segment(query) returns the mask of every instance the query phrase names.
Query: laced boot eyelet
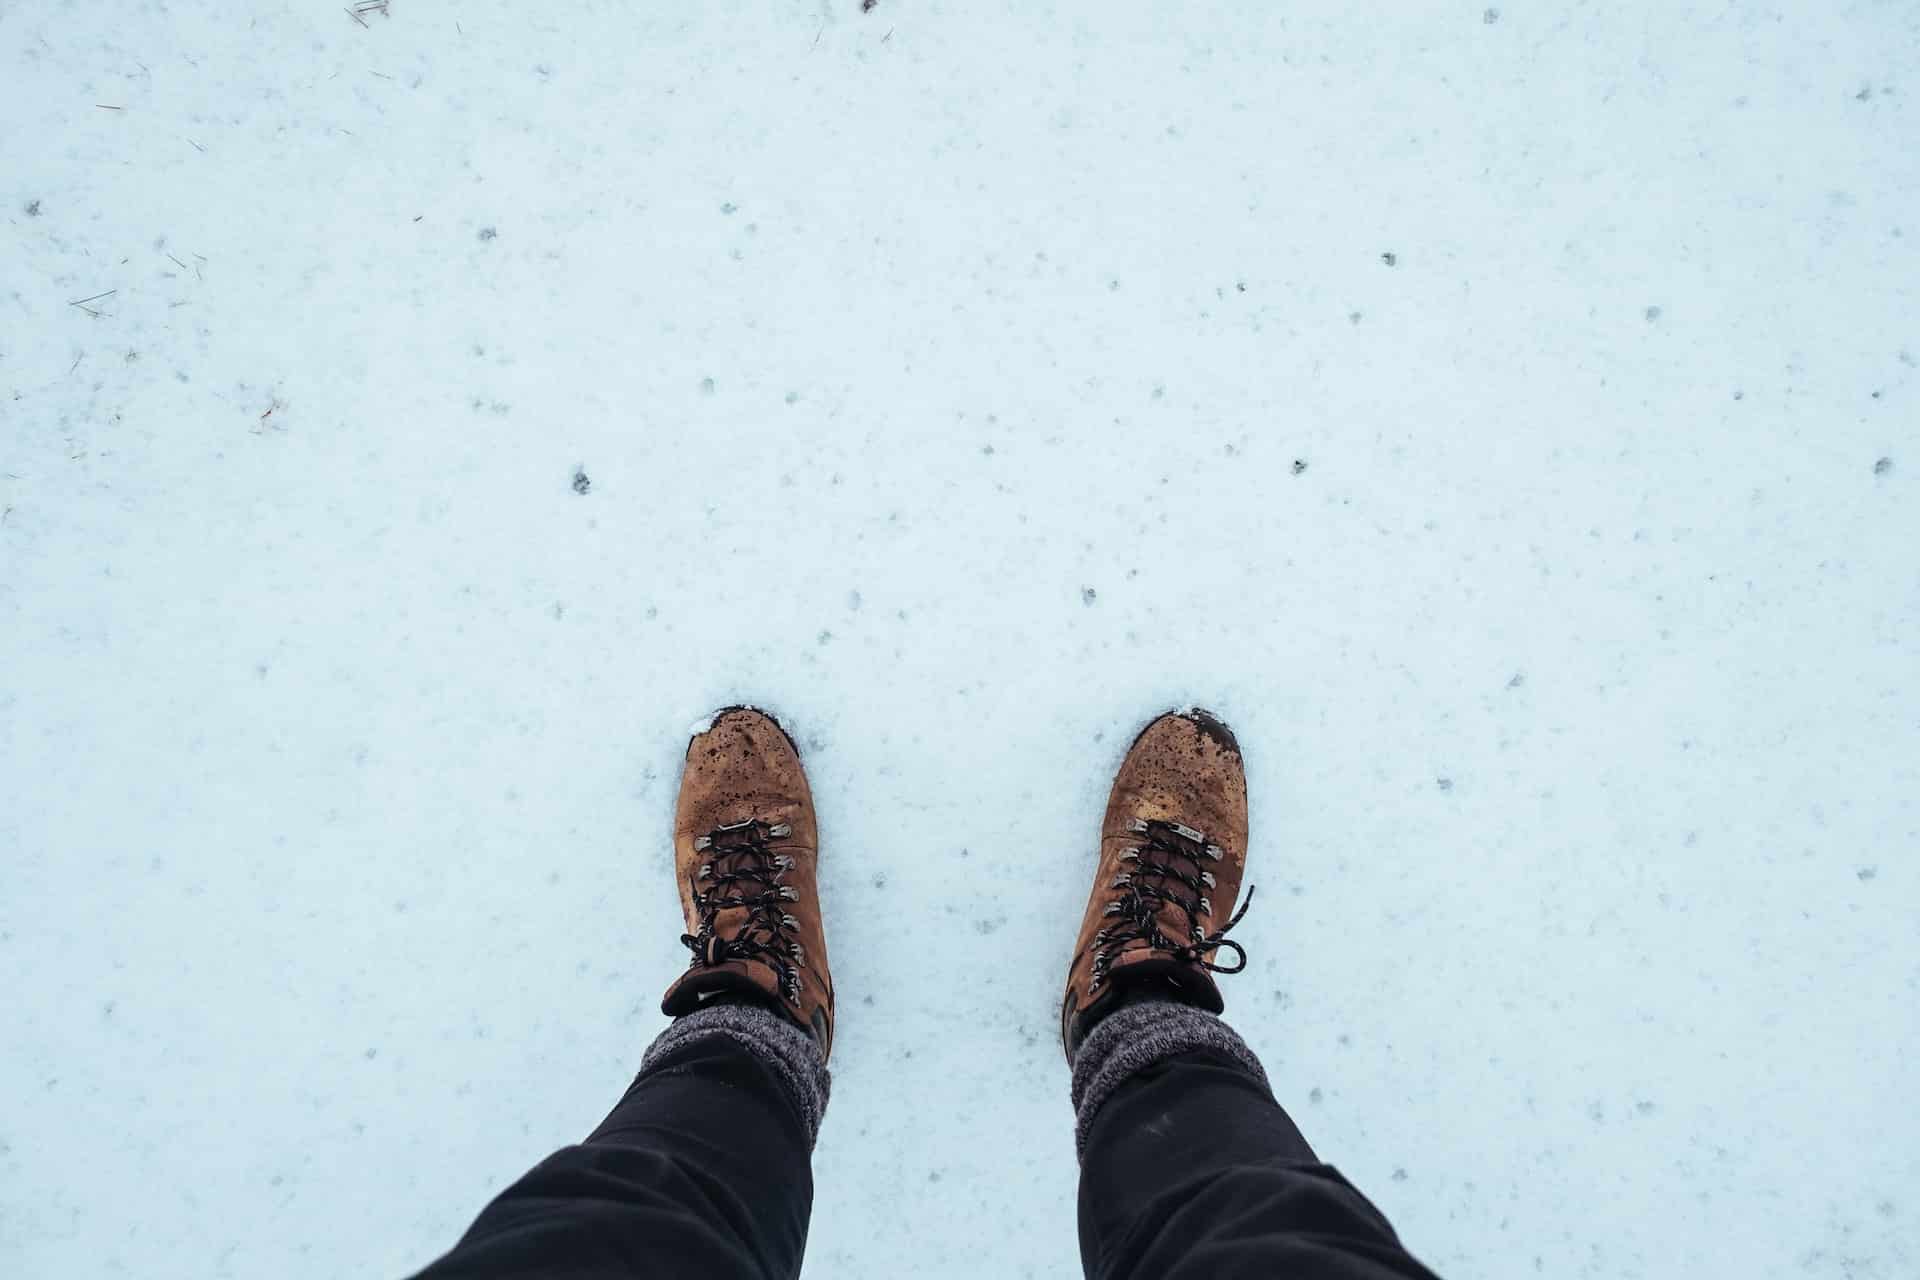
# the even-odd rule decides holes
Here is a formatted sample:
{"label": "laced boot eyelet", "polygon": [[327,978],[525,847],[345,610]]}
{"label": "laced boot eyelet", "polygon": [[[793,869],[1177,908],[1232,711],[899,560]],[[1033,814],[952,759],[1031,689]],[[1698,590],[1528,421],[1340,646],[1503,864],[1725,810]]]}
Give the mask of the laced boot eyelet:
{"label": "laced boot eyelet", "polygon": [[[799,864],[796,856],[771,850],[768,837],[791,833],[789,824],[769,825],[754,818],[721,826],[695,840],[696,848],[711,852],[689,881],[689,897],[698,920],[694,932],[681,938],[691,952],[690,968],[711,967],[734,961],[760,963],[775,972],[776,990],[797,1008],[800,1003],[801,971],[808,963],[805,946],[793,936],[803,924],[798,914],[780,909],[780,904],[801,901],[800,889],[777,882]],[[723,934],[715,929],[720,911],[744,908],[746,918],[735,928]]]}

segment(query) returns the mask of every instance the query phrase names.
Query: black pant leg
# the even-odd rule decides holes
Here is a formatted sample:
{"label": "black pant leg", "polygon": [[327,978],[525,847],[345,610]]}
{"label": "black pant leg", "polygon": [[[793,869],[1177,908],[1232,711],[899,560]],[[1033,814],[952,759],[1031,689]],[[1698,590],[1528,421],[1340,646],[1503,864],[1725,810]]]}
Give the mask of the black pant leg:
{"label": "black pant leg", "polygon": [[1101,1107],[1088,1134],[1080,1182],[1079,1221],[1083,1265],[1090,1280],[1283,1280],[1431,1280],[1431,1273],[1407,1253],[1380,1212],[1331,1167],[1321,1163],[1291,1120],[1260,1084],[1229,1056],[1198,1050],[1167,1060],[1132,1076]]}
{"label": "black pant leg", "polygon": [[506,1277],[576,1280],[697,1276],[719,1280],[785,1280],[799,1274],[812,1201],[809,1136],[791,1099],[769,1068],[729,1037],[710,1036],[692,1040],[650,1065],[586,1142],[556,1152],[495,1199],[451,1252],[419,1274],[419,1280],[496,1280]]}

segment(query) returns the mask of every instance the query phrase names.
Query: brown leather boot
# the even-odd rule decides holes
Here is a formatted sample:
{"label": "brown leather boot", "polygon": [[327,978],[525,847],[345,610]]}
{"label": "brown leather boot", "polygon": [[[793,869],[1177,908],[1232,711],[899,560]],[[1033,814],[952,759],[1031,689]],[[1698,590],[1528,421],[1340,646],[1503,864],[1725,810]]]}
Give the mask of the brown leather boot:
{"label": "brown leather boot", "polygon": [[[1063,1044],[1070,1062],[1086,1032],[1131,993],[1152,992],[1217,1013],[1224,1007],[1213,973],[1236,973],[1245,967],[1245,950],[1225,936],[1246,911],[1232,912],[1244,871],[1248,832],[1247,790],[1240,748],[1230,730],[1210,714],[1197,710],[1162,715],[1141,731],[1118,770],[1103,821],[1096,877],[1069,972],[1062,1014]],[[1238,962],[1228,968],[1212,961],[1223,946],[1237,954]]]}
{"label": "brown leather boot", "polygon": [[692,952],[689,968],[664,994],[662,1011],[677,1017],[727,994],[763,1000],[813,1035],[825,1060],[831,1045],[834,1006],[817,885],[817,825],[810,791],[795,744],[772,717],[745,706],[719,711],[708,728],[690,740],[680,788],[674,831],[676,871],[688,931],[681,940]]}

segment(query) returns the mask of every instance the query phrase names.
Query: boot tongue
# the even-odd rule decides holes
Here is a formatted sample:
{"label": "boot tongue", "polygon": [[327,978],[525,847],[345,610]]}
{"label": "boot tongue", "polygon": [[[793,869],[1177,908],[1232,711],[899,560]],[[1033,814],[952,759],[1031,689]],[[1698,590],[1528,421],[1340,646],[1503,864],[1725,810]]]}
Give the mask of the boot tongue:
{"label": "boot tongue", "polygon": [[1170,999],[1218,1014],[1224,1010],[1224,1001],[1211,974],[1199,965],[1182,961],[1142,945],[1118,954],[1109,970],[1111,985],[1128,993],[1159,993]]}
{"label": "boot tongue", "polygon": [[[1205,837],[1186,828],[1173,827],[1183,837],[1149,845],[1148,855],[1156,862],[1199,881],[1210,872],[1211,862],[1205,852]],[[1189,914],[1186,908],[1172,901],[1161,901],[1153,915],[1161,933],[1178,946],[1187,946],[1193,944],[1193,930],[1197,927],[1204,930],[1212,925],[1216,912],[1208,912],[1204,917]],[[1163,881],[1161,886],[1171,893],[1196,900],[1209,895],[1208,888],[1190,889],[1186,886]],[[1211,978],[1195,966],[1207,988],[1215,988]]]}
{"label": "boot tongue", "polygon": [[769,1001],[776,1007],[785,1007],[777,992],[777,980],[768,966],[731,959],[716,965],[706,965],[688,970],[667,991],[662,1002],[662,1012],[670,1016],[679,1016],[696,1010],[721,995],[730,993],[750,996]]}

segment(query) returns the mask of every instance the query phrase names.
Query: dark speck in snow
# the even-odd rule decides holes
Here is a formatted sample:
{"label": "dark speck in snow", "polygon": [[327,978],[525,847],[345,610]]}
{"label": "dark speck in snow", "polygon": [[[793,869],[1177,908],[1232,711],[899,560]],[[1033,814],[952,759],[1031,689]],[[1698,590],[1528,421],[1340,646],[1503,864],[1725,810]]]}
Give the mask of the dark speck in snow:
{"label": "dark speck in snow", "polygon": [[1236,291],[1244,294],[1247,290],[1247,285],[1243,282],[1236,282]]}
{"label": "dark speck in snow", "polygon": [[1508,681],[1506,687],[1512,689],[1521,687],[1525,683],[1524,673],[1516,672]]}
{"label": "dark speck in snow", "polygon": [[855,589],[849,591],[847,599],[847,605],[850,610],[857,611],[861,609],[863,602],[863,598],[862,594],[859,590]]}
{"label": "dark speck in snow", "polygon": [[1388,251],[1381,254],[1381,260],[1387,267],[1392,267],[1397,264],[1398,258],[1396,252]]}
{"label": "dark speck in snow", "polygon": [[39,217],[42,213],[41,202],[38,198],[29,202],[25,207],[25,214],[29,217]]}
{"label": "dark speck in snow", "polygon": [[1081,591],[1081,597],[1084,605],[1090,607],[1097,601],[1098,594],[1095,588],[1091,587],[1083,587]]}
{"label": "dark speck in snow", "polygon": [[1497,23],[1501,16],[1500,10],[1496,8],[1487,8],[1483,14],[1483,23],[1487,25],[1493,25]]}
{"label": "dark speck in snow", "polygon": [[1409,1176],[1407,1171],[1403,1168],[1396,1167],[1393,1171],[1392,1175],[1392,1180],[1396,1182],[1403,1182],[1407,1181]]}
{"label": "dark speck in snow", "polygon": [[1644,312],[1645,318],[1649,323],[1656,322],[1663,316],[1663,307],[1656,305],[1650,305],[1646,307]]}
{"label": "dark speck in snow", "polygon": [[1360,311],[1356,310],[1349,313],[1348,318],[1351,324],[1358,325],[1361,321],[1364,314]]}
{"label": "dark speck in snow", "polygon": [[829,630],[823,630],[818,633],[817,640],[817,645],[824,646],[831,642],[833,638],[833,633]]}
{"label": "dark speck in snow", "polygon": [[1883,456],[1876,461],[1873,468],[1874,474],[1879,475],[1886,475],[1892,471],[1894,464],[1891,457]]}
{"label": "dark speck in snow", "polygon": [[1322,1102],[1324,1095],[1322,1089],[1317,1086],[1309,1090],[1308,1099],[1310,1104],[1317,1105]]}
{"label": "dark speck in snow", "polygon": [[483,242],[489,242],[497,238],[497,229],[491,226],[487,226],[480,229],[478,233],[478,239]]}
{"label": "dark speck in snow", "polygon": [[717,386],[715,380],[711,377],[702,378],[700,385],[700,389],[703,394],[711,396],[716,392]]}
{"label": "dark speck in snow", "polygon": [[737,212],[738,206],[731,202],[725,202],[720,207],[720,211],[725,215],[731,215]]}
{"label": "dark speck in snow", "polygon": [[1877,867],[1873,866],[1859,868],[1856,872],[1857,879],[1862,882],[1867,882],[1876,878],[1877,874]]}
{"label": "dark speck in snow", "polygon": [[591,480],[582,467],[576,467],[571,479],[571,487],[576,494],[585,495],[591,490]]}
{"label": "dark speck in snow", "polygon": [[870,12],[876,7],[878,0],[862,0],[861,8],[863,13]]}
{"label": "dark speck in snow", "polygon": [[1448,777],[1441,777],[1436,780],[1438,788],[1444,792],[1449,792],[1454,788],[1454,783],[1452,779]]}
{"label": "dark speck in snow", "polygon": [[1736,401],[1740,401],[1744,400],[1744,390],[1736,390],[1733,394],[1733,399]]}
{"label": "dark speck in snow", "polygon": [[1299,475],[1305,472],[1308,468],[1308,463],[1303,459],[1295,458],[1291,465],[1291,471],[1293,475]]}
{"label": "dark speck in snow", "polygon": [[375,1047],[369,1047],[364,1052],[364,1057],[368,1060],[372,1060],[376,1058],[379,1050]]}

